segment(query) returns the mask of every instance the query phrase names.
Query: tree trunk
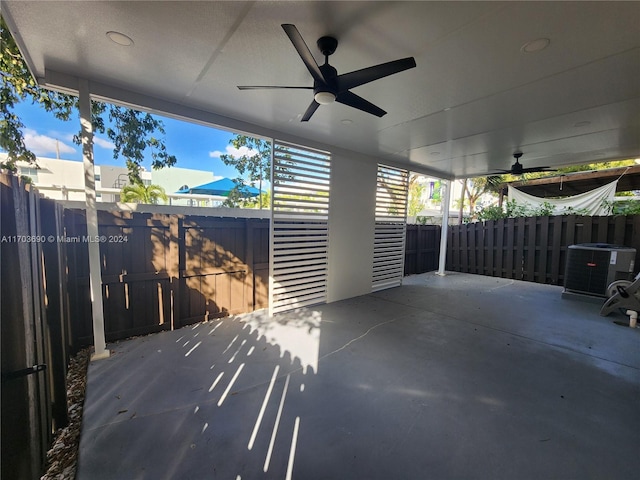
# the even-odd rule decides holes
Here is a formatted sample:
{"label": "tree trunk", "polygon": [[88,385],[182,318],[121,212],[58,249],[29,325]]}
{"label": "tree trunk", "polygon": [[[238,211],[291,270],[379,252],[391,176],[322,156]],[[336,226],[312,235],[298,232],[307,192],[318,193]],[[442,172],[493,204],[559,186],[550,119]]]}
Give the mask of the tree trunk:
{"label": "tree trunk", "polygon": [[467,179],[464,179],[462,184],[463,186],[460,201],[459,213],[458,222],[459,225],[462,225],[463,221],[463,215],[465,199],[466,194],[467,190]]}

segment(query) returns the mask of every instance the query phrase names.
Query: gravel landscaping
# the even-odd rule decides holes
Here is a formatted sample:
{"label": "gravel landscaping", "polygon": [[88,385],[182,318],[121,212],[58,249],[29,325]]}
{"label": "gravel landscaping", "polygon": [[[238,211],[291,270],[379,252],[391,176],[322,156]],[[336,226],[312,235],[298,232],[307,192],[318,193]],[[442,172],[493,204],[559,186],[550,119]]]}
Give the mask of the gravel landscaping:
{"label": "gravel landscaping", "polygon": [[73,480],[76,474],[77,460],[82,422],[82,415],[85,396],[87,369],[90,356],[90,349],[84,349],[71,359],[67,375],[67,403],[69,424],[55,432],[52,445],[47,454],[46,472],[40,480]]}

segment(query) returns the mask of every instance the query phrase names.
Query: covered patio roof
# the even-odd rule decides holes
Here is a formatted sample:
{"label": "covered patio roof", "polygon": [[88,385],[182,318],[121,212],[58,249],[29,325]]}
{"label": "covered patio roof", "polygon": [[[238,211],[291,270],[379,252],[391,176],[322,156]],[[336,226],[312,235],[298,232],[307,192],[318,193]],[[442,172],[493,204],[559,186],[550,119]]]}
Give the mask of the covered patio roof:
{"label": "covered patio roof", "polygon": [[[196,121],[333,151],[338,149],[363,154],[371,159],[446,178],[471,177],[510,167],[514,150],[522,150],[524,167],[555,166],[640,157],[640,33],[640,2],[328,2],[252,1],[212,2],[4,1],[2,13],[39,84],[76,93],[79,79],[89,80],[91,96]],[[389,112],[382,119],[338,103],[320,107],[309,122],[299,122],[313,96],[310,90],[238,90],[238,85],[287,85],[312,87],[313,79],[280,24],[295,24],[318,64],[324,61],[315,41],[326,34],[338,39],[338,48],[328,61],[340,74],[407,57],[415,57],[416,67],[358,87],[352,91]]]}

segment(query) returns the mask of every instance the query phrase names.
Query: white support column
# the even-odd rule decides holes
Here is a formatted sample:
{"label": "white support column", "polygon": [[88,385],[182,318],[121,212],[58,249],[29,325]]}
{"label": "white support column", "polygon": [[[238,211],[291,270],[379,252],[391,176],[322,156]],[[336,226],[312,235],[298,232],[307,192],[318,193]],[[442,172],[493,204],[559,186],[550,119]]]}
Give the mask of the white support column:
{"label": "white support column", "polygon": [[94,352],[91,359],[95,360],[109,357],[110,352],[106,348],[102,294],[101,269],[100,260],[98,224],[96,205],[95,178],[93,151],[93,131],[91,119],[91,101],[88,80],[80,79],[79,84],[79,103],[85,183],[86,205],[86,212],[90,285],[92,308],[94,344]]}
{"label": "white support column", "polygon": [[445,273],[447,245],[448,231],[449,215],[451,192],[451,180],[441,180],[441,187],[442,209],[442,220],[440,246],[439,263],[439,268],[436,274],[444,277]]}

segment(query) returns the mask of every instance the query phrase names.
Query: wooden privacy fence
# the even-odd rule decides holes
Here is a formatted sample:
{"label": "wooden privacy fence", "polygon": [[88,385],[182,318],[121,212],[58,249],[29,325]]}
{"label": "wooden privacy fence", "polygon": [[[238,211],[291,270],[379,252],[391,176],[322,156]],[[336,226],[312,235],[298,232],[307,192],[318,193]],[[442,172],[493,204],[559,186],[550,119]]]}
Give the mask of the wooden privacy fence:
{"label": "wooden privacy fence", "polygon": [[[175,328],[209,319],[267,307],[268,297],[269,223],[268,219],[212,217],[185,215],[98,211],[98,217],[105,332],[108,341]],[[82,210],[67,210],[65,217],[67,255],[69,259],[70,282],[69,287],[76,336],[81,344],[90,344],[92,340],[92,324],[85,214]]]}
{"label": "wooden privacy fence", "polygon": [[404,275],[417,274],[437,270],[439,257],[441,229],[440,225],[406,225],[405,253],[405,262]]}
{"label": "wooden privacy fence", "polygon": [[[447,270],[463,272],[549,284],[563,285],[567,249],[568,245],[584,243],[607,243],[628,246],[640,251],[640,216],[595,217],[570,215],[564,216],[513,218],[474,223],[450,227],[448,237]],[[636,273],[639,266],[636,262]]]}
{"label": "wooden privacy fence", "polygon": [[66,373],[70,353],[73,348],[69,322],[70,318],[66,286],[66,251],[55,240],[63,234],[63,208],[54,201],[40,198],[35,190],[27,188],[17,177],[0,174],[0,255],[1,359],[2,375],[1,398],[1,431],[2,439],[1,478],[30,479],[40,478],[54,429],[67,425],[66,386]]}
{"label": "wooden privacy fence", "polygon": [[65,209],[55,201],[41,198],[35,189],[28,188],[16,176],[0,174],[0,282],[2,387],[1,392],[1,417],[2,441],[1,478],[37,479],[42,475],[53,431],[67,424],[66,374],[70,355],[93,341],[88,252],[89,242],[99,243],[106,338],[112,340],[179,327],[207,319],[268,307],[269,219],[215,217],[98,211],[99,238],[87,238],[85,211]]}

